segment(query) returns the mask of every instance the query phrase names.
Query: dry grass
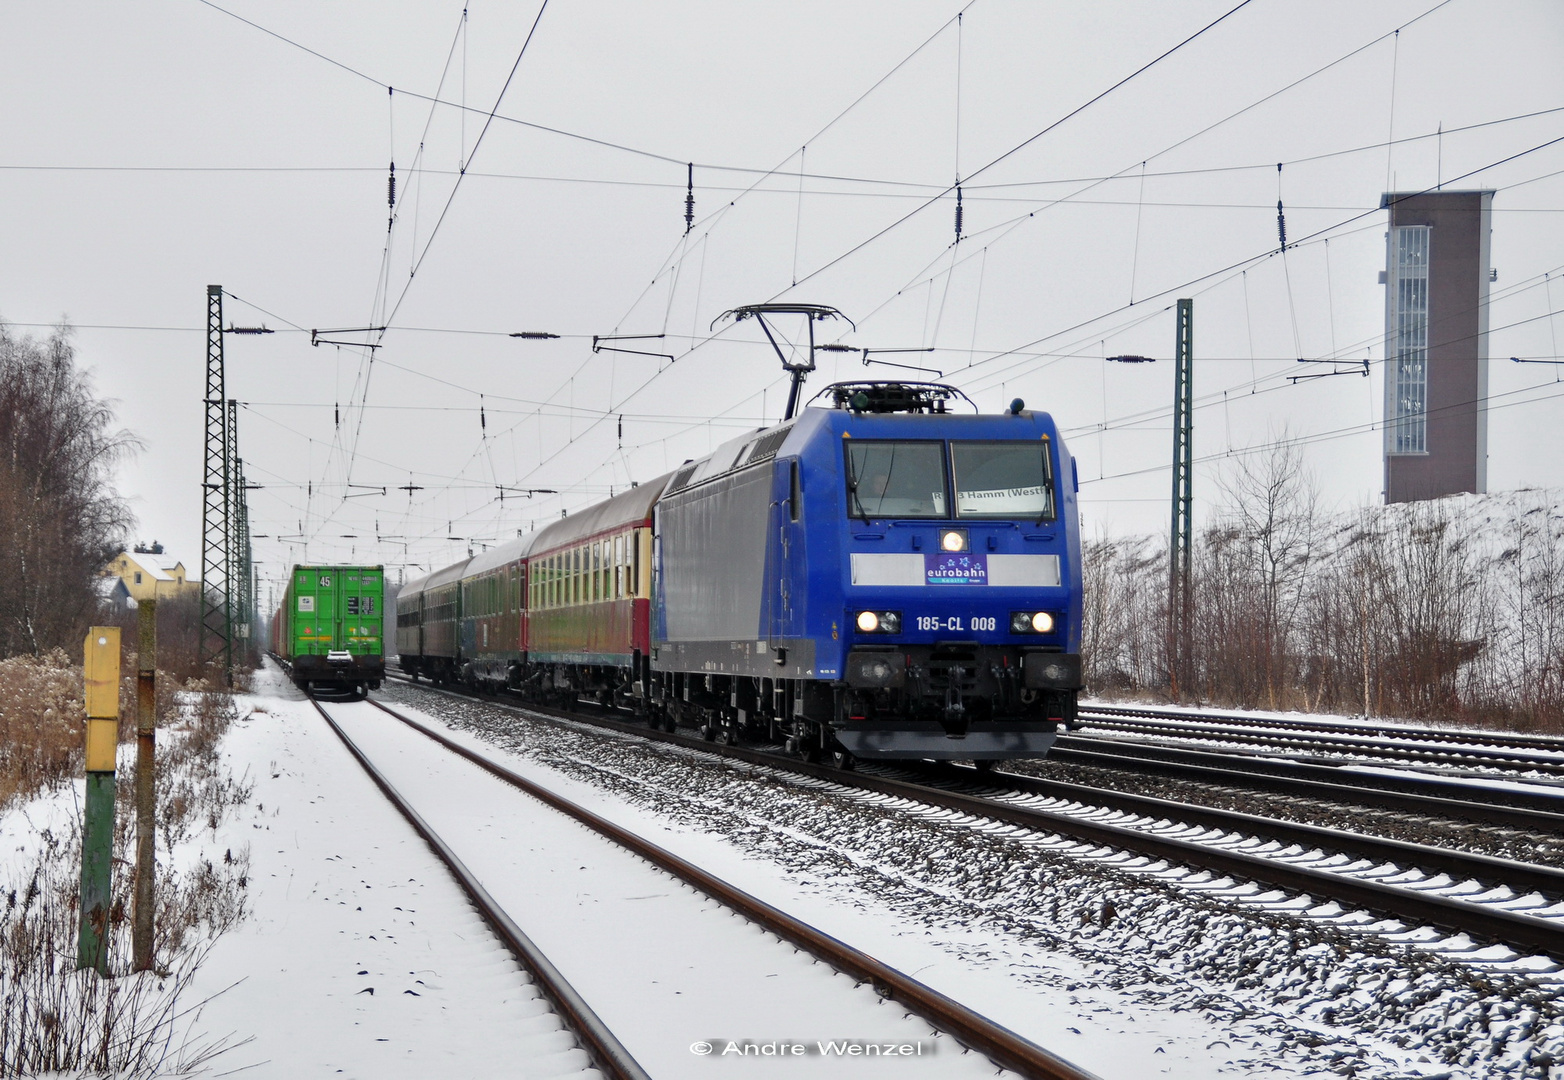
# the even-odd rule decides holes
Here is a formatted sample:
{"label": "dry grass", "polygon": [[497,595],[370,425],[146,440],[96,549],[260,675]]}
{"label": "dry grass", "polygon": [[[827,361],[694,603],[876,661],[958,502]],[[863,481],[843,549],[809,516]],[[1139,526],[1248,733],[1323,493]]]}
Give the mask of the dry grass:
{"label": "dry grass", "polygon": [[[186,689],[159,695],[160,734],[156,778],[158,842],[154,972],[110,978],[75,970],[80,854],[79,828],[64,837],[42,830],[34,860],[13,881],[0,885],[0,1076],[21,1076],[60,1071],[131,1077],[180,1074],[199,1070],[227,1046],[201,1038],[195,1031],[201,1004],[182,1000],[194,973],[220,935],[243,919],[247,911],[249,849],[226,850],[221,858],[188,858],[188,846],[204,829],[216,830],[230,810],[249,800],[252,786],[229,775],[219,756],[219,743],[237,715],[231,696]],[[59,655],[51,664],[0,662],[0,684],[14,694],[28,688],[53,690],[52,713],[59,723],[45,722],[45,711],[24,709],[10,697],[24,735],[30,734],[33,757],[54,762],[50,774],[36,766],[16,770],[26,788],[64,781],[80,766],[80,728],[68,730],[81,711],[79,668],[72,672]],[[115,861],[108,934],[110,971],[123,974],[131,968],[131,931],[127,899],[133,894],[133,864],[121,857]],[[124,856],[133,851],[133,784],[119,784],[114,848]],[[55,759],[43,753],[44,746],[56,748]],[[121,726],[133,736],[133,723]]]}
{"label": "dry grass", "polygon": [[54,650],[39,657],[19,656],[0,661],[0,812],[12,800],[59,784],[74,775],[81,767],[84,740],[82,678],[80,665],[73,665],[62,650]]}
{"label": "dry grass", "polygon": [[[195,971],[219,934],[243,915],[242,870],[206,866],[181,880],[166,871],[160,884],[160,966],[154,972],[104,979],[94,971],[76,971],[77,890],[80,859],[79,840],[47,835],[33,865],[17,885],[6,890],[0,920],[0,1076],[26,1076],[65,1071],[131,1077],[178,1074],[193,1071],[225,1048],[222,1043],[199,1040],[191,1029],[200,1008],[188,1008],[181,999]],[[126,971],[130,966],[130,934],[125,912],[116,904],[109,930],[111,971]],[[126,895],[129,876],[116,872],[116,895]]]}

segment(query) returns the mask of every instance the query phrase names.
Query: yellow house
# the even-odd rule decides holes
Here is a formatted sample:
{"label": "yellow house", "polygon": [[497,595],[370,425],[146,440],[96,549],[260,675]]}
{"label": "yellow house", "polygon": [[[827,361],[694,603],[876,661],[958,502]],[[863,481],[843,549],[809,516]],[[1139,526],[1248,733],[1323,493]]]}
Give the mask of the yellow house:
{"label": "yellow house", "polygon": [[159,565],[164,561],[160,549],[156,552],[122,552],[110,561],[104,572],[105,576],[117,576],[123,581],[132,598],[138,601],[150,598],[160,600],[200,595],[200,581],[188,581],[182,561],[166,566]]}

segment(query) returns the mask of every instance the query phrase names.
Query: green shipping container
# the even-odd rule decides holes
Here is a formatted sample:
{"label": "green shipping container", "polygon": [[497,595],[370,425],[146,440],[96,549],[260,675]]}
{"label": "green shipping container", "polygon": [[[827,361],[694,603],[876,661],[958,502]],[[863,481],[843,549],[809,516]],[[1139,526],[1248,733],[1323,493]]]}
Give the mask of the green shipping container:
{"label": "green shipping container", "polygon": [[359,696],[378,686],[383,677],[384,577],[383,566],[295,566],[291,571],[283,602],[273,624],[273,648],[281,660],[291,665],[293,681],[302,688],[333,687],[352,690]]}

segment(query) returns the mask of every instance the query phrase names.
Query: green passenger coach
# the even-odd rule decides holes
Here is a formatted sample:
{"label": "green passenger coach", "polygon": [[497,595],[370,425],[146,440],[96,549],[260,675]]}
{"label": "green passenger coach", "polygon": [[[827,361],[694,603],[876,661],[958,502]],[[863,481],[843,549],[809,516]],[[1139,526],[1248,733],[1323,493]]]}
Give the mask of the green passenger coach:
{"label": "green passenger coach", "polygon": [[384,571],[382,566],[296,566],[292,568],[281,606],[272,621],[272,651],[290,668],[293,681],[300,689],[337,688],[363,698],[370,689],[377,689],[384,676]]}

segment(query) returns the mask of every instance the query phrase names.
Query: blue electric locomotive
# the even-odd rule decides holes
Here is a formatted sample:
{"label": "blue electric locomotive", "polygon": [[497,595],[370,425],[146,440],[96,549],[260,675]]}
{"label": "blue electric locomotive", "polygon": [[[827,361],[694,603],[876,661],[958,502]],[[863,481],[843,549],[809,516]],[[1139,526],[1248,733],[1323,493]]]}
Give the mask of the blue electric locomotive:
{"label": "blue electric locomotive", "polygon": [[1015,403],[1006,415],[958,415],[950,410],[960,392],[938,384],[860,383],[828,387],[829,408],[807,408],[785,424],[737,439],[675,472],[656,504],[652,634],[649,670],[635,673],[634,694],[671,725],[681,719],[699,724],[708,737],[770,737],[809,757],[991,760],[1045,756],[1061,722],[1072,721],[1080,682],[1081,574],[1075,467],[1051,418]]}

